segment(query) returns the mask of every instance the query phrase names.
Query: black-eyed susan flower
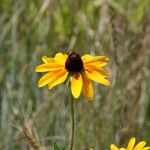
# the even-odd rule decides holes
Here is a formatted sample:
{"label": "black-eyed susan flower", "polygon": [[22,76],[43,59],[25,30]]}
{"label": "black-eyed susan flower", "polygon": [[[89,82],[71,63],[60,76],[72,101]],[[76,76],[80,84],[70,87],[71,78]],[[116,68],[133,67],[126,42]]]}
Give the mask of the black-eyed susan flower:
{"label": "black-eyed susan flower", "polygon": [[111,149],[112,150],[150,150],[150,147],[145,147],[146,143],[147,142],[143,141],[139,142],[136,146],[135,144],[136,140],[133,136],[133,138],[131,138],[128,144],[127,148],[116,148],[118,147],[113,144],[112,143],[110,147]]}
{"label": "black-eyed susan flower", "polygon": [[42,59],[44,63],[43,64],[38,66],[35,70],[37,72],[48,72],[43,76],[42,76],[38,83],[38,86],[41,87],[48,85],[48,88],[51,89],[55,86],[61,83],[65,82],[68,77],[70,77],[72,95],[76,98],[78,98],[82,92],[85,97],[89,99],[93,99],[93,92],[94,94],[93,86],[91,80],[95,81],[104,85],[109,86],[110,84],[106,77],[108,77],[108,72],[103,69],[102,67],[103,67],[107,64],[109,59],[107,57],[103,56],[94,56],[96,57],[87,54],[81,57],[80,57],[79,53],[75,52],[72,52],[68,55],[60,53],[57,53],[54,58],[49,58],[45,56]]}

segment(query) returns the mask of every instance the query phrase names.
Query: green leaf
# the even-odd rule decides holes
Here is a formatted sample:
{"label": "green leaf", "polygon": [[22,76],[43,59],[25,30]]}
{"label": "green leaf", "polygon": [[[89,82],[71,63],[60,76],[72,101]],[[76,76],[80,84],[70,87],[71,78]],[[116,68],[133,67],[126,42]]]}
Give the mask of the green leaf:
{"label": "green leaf", "polygon": [[53,144],[53,147],[54,145],[53,150],[60,150],[57,144],[56,143],[55,141]]}

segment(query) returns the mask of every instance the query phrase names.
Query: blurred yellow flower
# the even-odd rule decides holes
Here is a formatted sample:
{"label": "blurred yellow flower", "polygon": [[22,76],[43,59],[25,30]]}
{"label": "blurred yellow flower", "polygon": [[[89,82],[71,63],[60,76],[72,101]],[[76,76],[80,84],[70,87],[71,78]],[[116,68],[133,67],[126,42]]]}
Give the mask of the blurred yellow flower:
{"label": "blurred yellow flower", "polygon": [[135,144],[136,140],[133,136],[133,138],[131,138],[128,144],[127,148],[117,148],[114,144],[110,144],[112,145],[110,146],[111,150],[150,150],[150,147],[144,147],[146,144],[146,142],[144,141],[139,142],[136,146]]}
{"label": "blurred yellow flower", "polygon": [[38,66],[35,70],[37,72],[49,72],[42,76],[38,83],[38,87],[42,87],[48,84],[48,88],[50,89],[59,84],[64,82],[70,77],[72,95],[77,99],[80,95],[82,90],[83,95],[88,99],[91,100],[93,99],[93,92],[94,94],[93,86],[91,80],[95,81],[104,85],[109,86],[110,84],[106,77],[108,77],[108,72],[101,68],[107,64],[109,59],[107,57],[103,56],[94,56],[96,57],[87,54],[81,57],[80,57],[79,53],[75,52],[72,52],[68,55],[60,53],[57,53],[54,58],[49,58],[45,56],[41,57],[44,63],[43,64]]}

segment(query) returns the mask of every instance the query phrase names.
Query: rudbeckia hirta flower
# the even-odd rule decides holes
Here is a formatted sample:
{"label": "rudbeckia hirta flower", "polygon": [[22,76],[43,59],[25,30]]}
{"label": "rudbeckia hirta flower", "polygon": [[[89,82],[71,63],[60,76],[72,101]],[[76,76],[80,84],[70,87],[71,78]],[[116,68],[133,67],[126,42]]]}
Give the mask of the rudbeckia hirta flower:
{"label": "rudbeckia hirta flower", "polygon": [[150,147],[145,147],[146,143],[145,141],[142,141],[135,145],[136,140],[133,136],[133,138],[131,138],[128,144],[127,148],[116,148],[118,147],[113,144],[112,143],[110,147],[111,149],[112,150],[150,150]]}
{"label": "rudbeckia hirta flower", "polygon": [[108,72],[103,69],[102,67],[103,67],[107,64],[109,59],[107,57],[103,56],[94,56],[96,57],[87,54],[81,57],[78,52],[71,52],[69,55],[58,53],[53,57],[55,58],[49,58],[45,56],[42,59],[44,63],[43,64],[38,66],[35,70],[37,72],[48,72],[43,76],[42,76],[38,83],[38,86],[41,87],[48,85],[48,88],[51,89],[55,86],[66,81],[66,80],[70,78],[71,88],[72,95],[76,98],[78,98],[82,92],[84,96],[90,100],[93,99],[93,92],[94,94],[93,86],[91,80],[95,81],[104,85],[109,86],[110,84],[106,77],[108,77]]}

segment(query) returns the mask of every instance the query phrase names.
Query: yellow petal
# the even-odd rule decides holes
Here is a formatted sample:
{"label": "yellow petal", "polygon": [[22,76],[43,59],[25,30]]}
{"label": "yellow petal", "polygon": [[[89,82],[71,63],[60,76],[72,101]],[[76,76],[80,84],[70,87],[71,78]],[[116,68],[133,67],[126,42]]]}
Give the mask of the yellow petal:
{"label": "yellow petal", "polygon": [[146,147],[141,150],[150,150],[150,147]]}
{"label": "yellow petal", "polygon": [[146,142],[144,141],[142,141],[136,145],[134,149],[135,150],[142,150],[143,148],[146,144]]}
{"label": "yellow petal", "polygon": [[41,77],[41,78],[38,83],[38,87],[42,87],[48,84],[52,79],[52,78],[56,72],[50,72],[48,73]]}
{"label": "yellow petal", "polygon": [[105,85],[108,86],[110,85],[110,82],[102,76],[96,71],[90,71],[92,72],[86,71],[85,72],[89,79],[93,80],[94,81]]}
{"label": "yellow petal", "polygon": [[71,81],[71,90],[74,97],[77,98],[79,97],[81,92],[83,83],[81,74],[80,73],[76,73],[72,76]]}
{"label": "yellow petal", "polygon": [[100,67],[105,66],[108,62],[109,60],[110,59],[105,56],[92,56],[87,54],[83,56],[82,57],[83,63],[85,64],[89,64],[98,65]]}
{"label": "yellow petal", "polygon": [[66,55],[61,54],[63,53],[57,53],[54,58],[55,61],[63,65],[65,65],[66,60],[68,56]]}
{"label": "yellow petal", "polygon": [[85,64],[84,67],[84,69],[90,72],[93,70],[97,71],[101,76],[108,77],[109,75],[109,73],[104,69],[95,65]]}
{"label": "yellow petal", "polygon": [[113,144],[112,143],[110,147],[111,149],[112,150],[120,150]]}
{"label": "yellow petal", "polygon": [[59,84],[64,82],[66,79],[68,75],[68,72],[64,70],[64,72],[62,72],[58,74],[57,74],[54,76],[52,81],[48,84],[48,88],[50,89]]}
{"label": "yellow petal", "polygon": [[125,148],[121,148],[118,150],[127,150]]}
{"label": "yellow petal", "polygon": [[59,64],[53,63],[45,63],[47,64],[38,65],[40,66],[36,67],[35,71],[38,72],[43,72],[52,71],[56,71],[64,68],[65,67]]}
{"label": "yellow petal", "polygon": [[135,141],[136,141],[134,137],[132,137],[129,142],[127,148],[127,150],[133,150],[134,144],[135,146]]}
{"label": "yellow petal", "polygon": [[43,56],[42,59],[43,62],[46,63],[50,63],[54,62],[54,59],[52,58],[48,58],[47,56]]}
{"label": "yellow petal", "polygon": [[82,73],[83,85],[82,92],[85,97],[89,100],[93,100],[93,96],[94,92],[93,87],[91,80],[89,80],[85,73]]}

